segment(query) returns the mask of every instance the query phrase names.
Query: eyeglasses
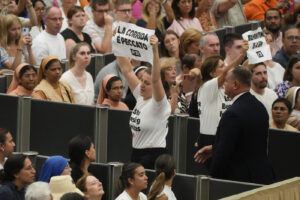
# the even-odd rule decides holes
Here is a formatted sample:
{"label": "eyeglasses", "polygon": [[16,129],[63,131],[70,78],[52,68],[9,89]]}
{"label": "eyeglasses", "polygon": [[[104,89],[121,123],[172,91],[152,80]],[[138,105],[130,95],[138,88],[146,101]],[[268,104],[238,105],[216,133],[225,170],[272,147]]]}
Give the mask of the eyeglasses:
{"label": "eyeglasses", "polygon": [[286,111],[287,109],[283,107],[278,107],[276,106],[271,109],[275,111],[281,110],[279,111]]}
{"label": "eyeglasses", "polygon": [[35,11],[38,12],[43,12],[47,9],[43,8],[36,8]]}
{"label": "eyeglasses", "polygon": [[121,87],[116,87],[110,88],[113,90],[124,90],[126,88],[123,86],[119,86]]}
{"label": "eyeglasses", "polygon": [[299,41],[300,40],[300,36],[289,36],[288,35],[287,40],[291,41],[295,41],[293,40]]}
{"label": "eyeglasses", "polygon": [[123,10],[118,10],[119,12],[126,13],[131,13],[132,11],[132,9],[121,9]]}
{"label": "eyeglasses", "polygon": [[93,11],[100,13],[108,13],[110,11],[107,9],[99,10],[93,9]]}
{"label": "eyeglasses", "polygon": [[48,18],[49,20],[57,22],[58,20],[60,22],[64,20],[65,19],[61,17],[59,18]]}

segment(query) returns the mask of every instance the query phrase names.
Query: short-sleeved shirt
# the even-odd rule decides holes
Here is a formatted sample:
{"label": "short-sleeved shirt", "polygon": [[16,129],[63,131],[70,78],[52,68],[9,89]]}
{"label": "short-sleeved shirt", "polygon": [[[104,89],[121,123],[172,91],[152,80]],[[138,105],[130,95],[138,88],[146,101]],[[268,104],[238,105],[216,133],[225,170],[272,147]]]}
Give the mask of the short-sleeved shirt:
{"label": "short-sleeved shirt", "polygon": [[93,43],[97,44],[101,43],[104,36],[105,30],[105,28],[100,27],[94,23],[93,19],[89,19],[91,20],[88,20],[83,30],[83,32],[87,33],[90,37],[91,38]]}
{"label": "short-sleeved shirt", "polygon": [[130,119],[129,126],[130,124],[133,139],[132,144],[133,148],[139,149],[150,148],[166,148],[166,138],[168,131],[168,119],[171,113],[171,107],[167,99],[166,94],[159,102],[152,98],[145,100],[140,95],[140,84],[134,89],[133,94],[137,101],[136,105],[132,112]]}

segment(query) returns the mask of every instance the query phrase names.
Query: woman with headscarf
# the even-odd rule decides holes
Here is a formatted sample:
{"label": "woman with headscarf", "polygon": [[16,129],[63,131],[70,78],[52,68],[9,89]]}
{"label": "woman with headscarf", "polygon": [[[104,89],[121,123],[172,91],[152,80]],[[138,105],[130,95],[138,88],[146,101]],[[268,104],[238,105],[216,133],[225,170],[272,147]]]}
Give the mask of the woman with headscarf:
{"label": "woman with headscarf", "polygon": [[19,96],[31,96],[35,98],[39,98],[38,97],[34,92],[33,94],[33,90],[37,83],[37,71],[35,67],[30,65],[27,63],[23,63],[19,65],[18,66],[14,72],[13,79],[7,91],[7,94]]}
{"label": "woman with headscarf", "polygon": [[68,159],[65,158],[61,156],[50,156],[45,162],[42,167],[39,178],[38,180],[41,181],[46,182],[50,182],[51,177],[55,176],[66,175],[71,175],[71,173],[72,169],[70,167],[68,163]]}
{"label": "woman with headscarf", "polygon": [[58,80],[61,78],[62,72],[62,66],[57,56],[46,56],[42,61],[39,69],[38,78],[38,84],[34,90],[34,91],[39,97],[41,99],[60,102],[75,103],[72,90],[68,84],[60,81]]}
{"label": "woman with headscarf", "polygon": [[98,96],[97,104],[106,104],[110,106],[111,108],[115,108],[125,110],[129,110],[129,109],[125,103],[121,102],[122,94],[123,96],[123,91],[124,87],[122,81],[119,77],[112,74],[107,74],[102,81],[100,92]]}

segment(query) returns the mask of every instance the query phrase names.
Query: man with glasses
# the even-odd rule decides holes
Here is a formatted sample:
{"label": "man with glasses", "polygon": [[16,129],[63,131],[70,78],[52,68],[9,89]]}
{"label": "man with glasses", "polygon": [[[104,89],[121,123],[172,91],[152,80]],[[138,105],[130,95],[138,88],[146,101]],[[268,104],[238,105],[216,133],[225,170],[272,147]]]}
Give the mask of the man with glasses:
{"label": "man with glasses", "polygon": [[282,39],[283,47],[277,52],[273,58],[273,61],[277,62],[282,65],[281,66],[285,68],[287,64],[290,57],[295,54],[300,50],[300,33],[299,29],[295,26],[286,26],[282,32]]}
{"label": "man with glasses", "polygon": [[56,56],[60,59],[66,59],[66,49],[64,39],[60,33],[59,33],[62,25],[63,17],[62,19],[62,14],[59,8],[55,7],[48,7],[45,14],[44,21],[45,21],[46,29],[39,34],[33,41],[32,49],[38,65],[40,64],[43,58],[52,55]]}
{"label": "man with glasses", "polygon": [[116,17],[116,21],[113,24],[113,30],[118,26],[118,22],[120,21],[128,23],[131,23],[132,21],[132,7],[130,1],[131,0],[117,0],[115,6],[115,10],[114,12]]}
{"label": "man with glasses", "polygon": [[83,32],[87,33],[92,38],[92,42],[95,47],[96,51],[100,53],[108,53],[112,52],[112,28],[113,18],[108,14],[109,10],[109,4],[107,0],[93,0],[91,4],[93,18],[89,20],[83,30]]}

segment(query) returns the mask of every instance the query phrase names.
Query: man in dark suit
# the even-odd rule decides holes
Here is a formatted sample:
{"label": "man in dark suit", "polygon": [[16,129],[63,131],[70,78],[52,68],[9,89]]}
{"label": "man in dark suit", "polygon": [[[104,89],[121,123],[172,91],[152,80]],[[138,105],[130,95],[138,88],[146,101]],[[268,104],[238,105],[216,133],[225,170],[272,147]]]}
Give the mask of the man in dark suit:
{"label": "man in dark suit", "polygon": [[216,138],[214,145],[204,147],[195,154],[195,160],[198,162],[203,162],[212,155],[212,162],[210,172],[211,176],[217,178],[241,181],[265,184],[272,183],[274,179],[273,172],[267,157],[267,139],[269,124],[269,119],[268,114],[263,104],[256,99],[249,91],[251,84],[251,73],[248,69],[241,67],[237,67],[228,72],[224,85],[225,87],[225,92],[229,97],[233,99],[233,104],[222,116],[217,129]]}

